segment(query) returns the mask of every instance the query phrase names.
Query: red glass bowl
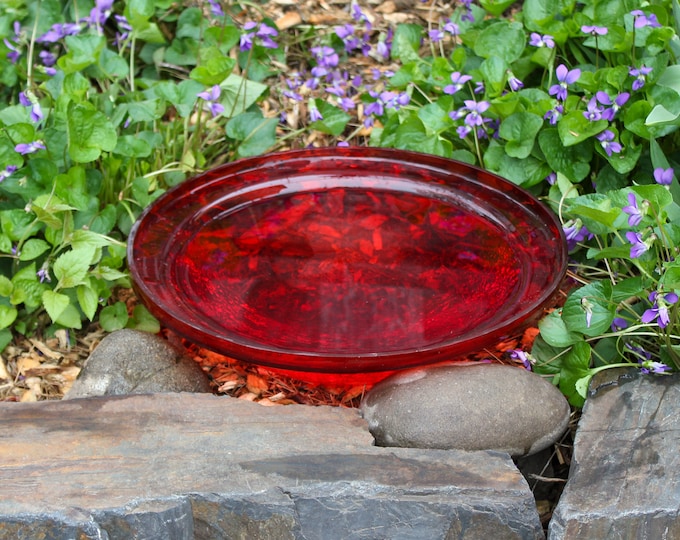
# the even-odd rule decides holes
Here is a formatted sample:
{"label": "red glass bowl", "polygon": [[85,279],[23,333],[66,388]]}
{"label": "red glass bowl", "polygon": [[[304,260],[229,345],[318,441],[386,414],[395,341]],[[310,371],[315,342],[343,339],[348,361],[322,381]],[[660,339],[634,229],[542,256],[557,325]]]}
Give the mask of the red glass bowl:
{"label": "red glass bowl", "polygon": [[129,236],[129,265],[137,295],[163,324],[196,344],[231,357],[269,367],[305,372],[356,373],[392,371],[451,359],[492,345],[527,324],[551,300],[566,271],[566,250],[561,226],[551,211],[520,187],[486,171],[448,159],[400,150],[369,148],[323,148],[271,154],[227,164],[182,183],[161,196],[141,216]]}

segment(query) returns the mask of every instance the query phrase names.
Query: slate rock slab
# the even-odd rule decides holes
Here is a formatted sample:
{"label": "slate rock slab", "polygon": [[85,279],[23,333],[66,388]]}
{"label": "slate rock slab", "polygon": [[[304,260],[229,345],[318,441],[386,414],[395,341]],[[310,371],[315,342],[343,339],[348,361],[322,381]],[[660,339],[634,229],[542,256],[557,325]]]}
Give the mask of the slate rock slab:
{"label": "slate rock slab", "polygon": [[159,336],[130,329],[123,329],[107,335],[87,359],[80,374],[64,398],[68,399],[108,395],[118,395],[161,392],[212,392],[208,378],[197,363]]}
{"label": "slate rock slab", "polygon": [[550,524],[549,535],[550,540],[680,539],[680,413],[680,375],[657,376],[641,375],[638,370],[621,369],[602,372],[596,375],[591,382],[591,392],[585,403],[576,434],[569,478]]}
{"label": "slate rock slab", "polygon": [[360,407],[379,446],[444,449],[493,450],[506,452],[516,457],[535,453],[553,444],[566,430],[570,415],[570,405],[557,388],[544,379],[523,369],[497,364],[453,365],[414,370],[393,376],[381,382],[368,392]]}
{"label": "slate rock slab", "polygon": [[539,517],[529,487],[506,453],[377,448],[358,410],[327,407],[293,406],[263,407],[255,403],[207,394],[165,393],[20,404],[0,402],[0,486],[0,540],[8,539],[181,539],[316,540],[391,539],[436,540],[543,539]]}

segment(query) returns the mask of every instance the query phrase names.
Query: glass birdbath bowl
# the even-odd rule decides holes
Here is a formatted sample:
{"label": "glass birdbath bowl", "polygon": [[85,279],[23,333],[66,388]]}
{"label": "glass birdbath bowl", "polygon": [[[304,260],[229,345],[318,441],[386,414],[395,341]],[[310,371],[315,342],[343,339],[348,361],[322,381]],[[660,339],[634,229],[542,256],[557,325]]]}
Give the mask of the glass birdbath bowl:
{"label": "glass birdbath bowl", "polygon": [[440,362],[489,347],[531,322],[551,300],[566,272],[566,249],[561,227],[554,214],[525,190],[493,174],[456,161],[418,153],[378,148],[326,148],[285,152],[241,160],[216,168],[174,187],[148,207],[133,228],[129,238],[128,259],[136,293],[162,324],[198,345],[241,361],[297,372],[369,375]]}

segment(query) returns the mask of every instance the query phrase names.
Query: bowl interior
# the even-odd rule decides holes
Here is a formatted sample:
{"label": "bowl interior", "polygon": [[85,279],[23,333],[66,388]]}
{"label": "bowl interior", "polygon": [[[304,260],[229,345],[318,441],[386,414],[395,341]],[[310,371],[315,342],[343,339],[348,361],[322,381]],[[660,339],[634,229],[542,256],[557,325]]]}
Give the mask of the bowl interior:
{"label": "bowl interior", "polygon": [[185,182],[156,201],[141,217],[131,234],[129,260],[135,286],[140,297],[161,322],[196,343],[236,358],[274,367],[304,371],[352,372],[393,370],[437,361],[486,346],[523,324],[543,307],[563,278],[566,257],[561,229],[554,216],[528,193],[494,175],[451,160],[400,151],[358,148],[297,151],[237,161]]}

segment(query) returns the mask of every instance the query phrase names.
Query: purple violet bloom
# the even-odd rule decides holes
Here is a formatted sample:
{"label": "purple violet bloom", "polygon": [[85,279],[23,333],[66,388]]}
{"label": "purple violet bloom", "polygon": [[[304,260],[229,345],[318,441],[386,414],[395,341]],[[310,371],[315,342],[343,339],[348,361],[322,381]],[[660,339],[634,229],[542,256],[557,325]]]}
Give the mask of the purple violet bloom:
{"label": "purple violet bloom", "polygon": [[432,29],[428,31],[428,35],[429,39],[432,43],[437,43],[441,41],[442,41],[445,36],[444,32],[438,29]]}
{"label": "purple violet bloom", "polygon": [[28,93],[22,91],[19,95],[19,101],[22,106],[31,108],[30,117],[31,121],[35,123],[39,123],[44,117],[40,104],[37,99],[33,93],[29,91]]}
{"label": "purple violet bloom", "polygon": [[49,274],[49,270],[44,266],[43,265],[36,273],[36,274],[39,279],[40,283],[47,281],[47,282],[51,282],[51,279]]}
{"label": "purple violet bloom", "polygon": [[477,102],[473,100],[465,100],[464,102],[468,113],[465,117],[464,123],[470,126],[482,126],[484,122],[484,119],[482,115],[490,107],[490,103],[486,101],[481,101]]}
{"label": "purple violet bloom", "polygon": [[475,87],[473,91],[473,93],[477,95],[482,94],[485,92],[485,88],[484,83],[483,81],[479,81],[475,83]]}
{"label": "purple violet bloom", "polygon": [[459,26],[455,23],[449,19],[445,23],[442,27],[444,31],[452,36],[456,36],[460,34]]}
{"label": "purple violet bloom", "polygon": [[557,176],[556,172],[552,172],[547,176],[546,176],[544,180],[550,185],[555,185],[555,184],[557,181]]}
{"label": "purple violet bloom", "polygon": [[74,35],[80,33],[81,29],[81,26],[75,23],[64,23],[60,24],[58,23],[53,25],[46,33],[39,37],[35,40],[40,43],[55,43],[59,41],[67,35]]}
{"label": "purple violet bloom", "polygon": [[564,64],[560,64],[556,70],[557,79],[559,83],[550,87],[549,92],[550,95],[554,95],[559,101],[565,101],[568,94],[568,86],[575,83],[580,78],[581,70],[577,69],[569,70]]}
{"label": "purple violet bloom", "polygon": [[665,169],[660,167],[654,169],[653,175],[656,182],[661,185],[668,186],[672,183],[674,172],[672,168]]}
{"label": "purple violet bloom", "polygon": [[555,47],[554,37],[548,34],[542,36],[536,32],[532,32],[530,38],[529,45],[540,48],[541,47],[545,47],[551,49]]}
{"label": "purple violet bloom", "polygon": [[668,312],[668,306],[674,304],[678,301],[678,295],[672,292],[667,293],[663,296],[659,295],[657,291],[653,291],[649,296],[649,301],[653,303],[652,307],[644,312],[641,317],[641,321],[646,324],[650,323],[658,319],[658,326],[663,329],[669,324],[670,320]]}
{"label": "purple violet bloom", "polygon": [[634,16],[634,26],[637,30],[637,28],[650,27],[657,28],[661,27],[656,15],[652,13],[648,16],[641,10],[632,10],[630,14]]}
{"label": "purple violet bloom", "polygon": [[452,95],[456,93],[462,89],[464,84],[471,80],[473,78],[469,75],[461,75],[461,73],[456,71],[456,72],[451,73],[450,77],[452,84],[445,86],[443,90],[444,93]]}
{"label": "purple violet bloom", "polygon": [[582,222],[580,219],[567,221],[563,226],[563,230],[567,241],[567,246],[569,251],[573,250],[579,242],[582,242],[593,237],[593,235]]}
{"label": "purple violet bloom", "polygon": [[629,215],[628,220],[629,226],[634,227],[638,226],[642,220],[644,216],[640,210],[637,201],[635,193],[629,191],[628,196],[629,205],[622,208],[623,212]]}
{"label": "purple violet bloom", "polygon": [[216,117],[224,112],[224,106],[218,101],[220,97],[221,93],[221,89],[219,85],[214,85],[211,89],[197,94],[197,97],[203,99],[209,104],[209,108],[213,117]]}
{"label": "purple violet bloom", "polygon": [[462,125],[457,128],[456,131],[460,139],[464,139],[472,130],[471,126],[466,125]]}
{"label": "purple violet bloom", "polygon": [[595,96],[598,102],[606,106],[612,105],[611,107],[605,109],[602,113],[602,119],[612,121],[615,117],[617,113],[625,103],[629,100],[630,96],[629,92],[624,92],[616,96],[613,102],[607,93],[602,91],[598,91]]}
{"label": "purple violet bloom", "polygon": [[663,374],[664,372],[671,371],[671,369],[668,365],[658,362],[649,360],[647,361],[640,361],[641,366],[639,371],[644,374],[652,374],[650,373],[659,374]]}
{"label": "purple violet bloom", "polygon": [[615,136],[613,132],[609,130],[606,130],[596,136],[596,138],[600,143],[602,147],[608,156],[612,156],[613,153],[620,153],[622,150],[622,145],[614,140]]}
{"label": "purple violet bloom", "polygon": [[525,369],[531,371],[535,360],[528,354],[524,351],[520,349],[516,349],[511,351],[510,352],[510,357],[516,360],[521,361]]}
{"label": "purple violet bloom", "polygon": [[13,25],[14,35],[13,41],[11,41],[7,38],[4,38],[3,41],[6,46],[9,50],[6,56],[11,63],[14,64],[17,62],[21,55],[19,45],[21,38],[21,26],[19,22],[15,21]]}
{"label": "purple violet bloom", "polygon": [[0,182],[1,182],[10,177],[18,168],[17,166],[13,165],[8,165],[4,170],[0,171]]}
{"label": "purple violet bloom", "polygon": [[509,74],[508,82],[510,89],[514,92],[516,92],[520,90],[524,87],[524,83],[520,80],[511,72],[507,73]]}
{"label": "purple violet bloom", "polygon": [[627,231],[625,235],[627,239],[631,244],[630,253],[630,257],[634,259],[639,257],[649,249],[649,247],[645,241],[643,241],[641,233],[631,231]]}
{"label": "purple violet bloom", "polygon": [[559,120],[562,116],[564,109],[563,105],[558,103],[554,108],[546,112],[544,116],[544,119],[548,120],[551,125],[555,125]]}
{"label": "purple violet bloom", "polygon": [[596,97],[592,97],[589,101],[586,110],[582,113],[586,119],[591,122],[595,122],[602,119],[603,108],[599,106],[598,102]]}
{"label": "purple violet bloom", "polygon": [[611,325],[611,329],[613,332],[617,332],[627,328],[628,324],[627,320],[621,317],[615,317],[612,321]]}
{"label": "purple violet bloom", "polygon": [[82,19],[82,21],[89,26],[94,28],[101,33],[102,27],[106,22],[110,15],[113,7],[113,0],[96,0],[95,5],[91,10],[89,16]]}
{"label": "purple violet bloom", "polygon": [[224,17],[225,15],[224,11],[221,5],[218,0],[208,0],[210,7],[211,14],[216,17]]}
{"label": "purple violet bloom", "polygon": [[603,36],[608,34],[608,28],[592,25],[584,25],[580,28],[582,32],[594,36]]}
{"label": "purple violet bloom", "polygon": [[39,140],[28,143],[20,143],[15,146],[15,151],[20,154],[23,155],[31,154],[40,150],[45,150],[46,148],[45,144],[42,141]]}
{"label": "purple violet bloom", "polygon": [[632,84],[632,89],[635,91],[639,90],[644,87],[646,81],[646,77],[652,70],[652,68],[643,65],[639,68],[630,67],[629,71],[629,75],[636,78],[635,79]]}
{"label": "purple violet bloom", "polygon": [[323,120],[323,116],[316,106],[310,104],[309,111],[309,120],[310,122],[314,122]]}

